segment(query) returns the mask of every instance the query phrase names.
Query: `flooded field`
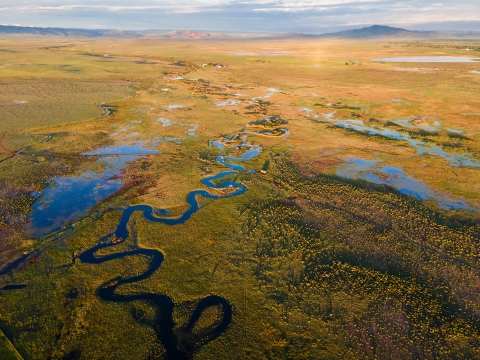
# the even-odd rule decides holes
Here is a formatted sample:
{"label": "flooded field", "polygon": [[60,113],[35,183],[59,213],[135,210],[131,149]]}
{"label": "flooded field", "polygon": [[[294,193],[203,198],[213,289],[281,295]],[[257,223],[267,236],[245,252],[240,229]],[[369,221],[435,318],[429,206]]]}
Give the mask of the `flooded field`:
{"label": "flooded field", "polygon": [[337,176],[353,179],[359,179],[376,184],[386,185],[395,188],[402,194],[412,196],[420,200],[434,199],[441,208],[447,210],[456,210],[461,209],[471,211],[480,212],[480,204],[472,206],[462,201],[456,201],[449,198],[448,195],[437,193],[423,183],[406,174],[402,169],[390,166],[381,166],[381,160],[370,160],[352,157],[345,159],[345,164],[337,165],[336,172]]}
{"label": "flooded field", "polygon": [[[430,140],[426,139],[418,140],[413,138],[411,134],[389,128],[376,126],[368,126],[359,120],[332,120],[337,127],[358,132],[362,134],[377,136],[400,141],[406,141],[412,147],[416,149],[417,156],[427,155],[440,157],[447,161],[451,166],[458,167],[469,167],[480,168],[480,159],[476,158],[471,154],[467,153],[448,152],[443,148],[436,145]],[[429,129],[434,130],[439,128],[434,125],[432,126],[422,126],[424,138],[433,135],[428,133]],[[394,123],[400,125],[402,124],[407,128],[420,128],[413,125],[408,121],[399,120]]]}
{"label": "flooded field", "polygon": [[109,146],[99,149],[84,153],[84,155],[88,156],[95,155],[99,156],[100,155],[140,155],[157,154],[161,153],[155,149],[159,144],[161,140],[156,140],[152,142],[151,146],[147,146],[143,141],[137,141],[133,144],[117,145]]}
{"label": "flooded field", "polygon": [[35,236],[41,236],[60,229],[68,222],[72,222],[80,217],[91,208],[98,204],[103,199],[121,189],[123,185],[121,178],[121,172],[129,163],[138,158],[134,156],[126,154],[123,154],[127,156],[103,156],[98,160],[99,164],[104,169],[99,169],[87,171],[81,174],[69,177],[52,178],[47,181],[52,184],[41,193],[36,193],[33,195],[36,199],[32,207],[32,211],[29,217],[29,232]]}

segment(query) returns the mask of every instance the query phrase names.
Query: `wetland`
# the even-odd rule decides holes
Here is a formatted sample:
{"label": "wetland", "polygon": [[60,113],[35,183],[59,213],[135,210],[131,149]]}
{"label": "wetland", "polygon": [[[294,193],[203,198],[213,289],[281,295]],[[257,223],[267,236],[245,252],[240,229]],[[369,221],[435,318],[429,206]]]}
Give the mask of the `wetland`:
{"label": "wetland", "polygon": [[[480,143],[478,62],[453,46],[439,55],[436,49],[409,47],[400,41],[393,43],[321,39],[243,40],[108,39],[86,39],[67,43],[55,37],[22,40],[3,38],[0,63],[25,65],[0,66],[0,356],[29,359],[250,359],[480,359],[480,253]],[[424,68],[409,67],[412,62],[436,63]]]}

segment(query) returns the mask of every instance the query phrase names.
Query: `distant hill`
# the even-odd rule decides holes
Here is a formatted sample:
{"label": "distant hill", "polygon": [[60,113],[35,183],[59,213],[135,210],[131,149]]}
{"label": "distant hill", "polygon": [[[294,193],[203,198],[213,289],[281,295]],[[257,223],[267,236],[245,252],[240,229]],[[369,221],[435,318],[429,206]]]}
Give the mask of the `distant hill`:
{"label": "distant hill", "polygon": [[387,26],[377,25],[373,25],[373,26],[356,29],[347,30],[334,33],[322,34],[321,37],[334,37],[354,39],[363,39],[379,37],[422,37],[429,34],[429,32],[410,31],[402,28],[398,28]]}
{"label": "distant hill", "polygon": [[182,39],[200,39],[221,38],[226,38],[231,36],[226,34],[217,32],[211,33],[203,32],[199,32],[191,30],[175,30],[167,32],[163,33],[160,33],[158,36],[162,37]]}
{"label": "distant hill", "polygon": [[479,39],[480,37],[480,31],[456,31],[452,30],[454,31],[435,31],[427,32],[432,35],[431,36],[439,38],[460,38]]}
{"label": "distant hill", "polygon": [[92,30],[88,29],[74,29],[64,28],[34,27],[20,26],[0,25],[0,34],[20,34],[43,35],[68,36],[77,37],[134,37],[143,36],[139,32],[119,30],[103,29],[96,29]]}
{"label": "distant hill", "polygon": [[0,34],[20,34],[43,35],[68,36],[75,37],[132,37],[155,36],[168,38],[185,39],[198,39],[221,38],[231,37],[226,34],[215,32],[210,33],[204,32],[199,32],[191,30],[173,30],[167,32],[160,30],[131,31],[107,29],[81,29],[61,28],[39,27],[0,25]]}
{"label": "distant hill", "polygon": [[228,34],[214,31],[174,30],[158,30],[160,29],[132,31],[109,29],[84,29],[62,28],[19,26],[9,25],[0,25],[0,34],[21,34],[74,37],[102,37],[121,38],[154,37],[178,39],[196,39],[200,40],[209,39],[223,39],[248,38],[265,39],[324,38],[360,39],[385,38],[402,38],[423,39],[427,38],[446,39],[457,39],[461,38],[480,39],[480,31],[412,31],[400,28],[378,25],[356,29],[347,30],[338,32],[318,35],[290,32],[278,34],[256,34],[248,33]]}
{"label": "distant hill", "polygon": [[373,26],[356,29],[347,30],[334,33],[323,34],[313,37],[328,38],[361,39],[367,39],[387,37],[394,38],[432,39],[430,38],[439,39],[458,39],[463,38],[476,39],[480,39],[480,31],[411,31],[406,29],[379,25],[373,25]]}

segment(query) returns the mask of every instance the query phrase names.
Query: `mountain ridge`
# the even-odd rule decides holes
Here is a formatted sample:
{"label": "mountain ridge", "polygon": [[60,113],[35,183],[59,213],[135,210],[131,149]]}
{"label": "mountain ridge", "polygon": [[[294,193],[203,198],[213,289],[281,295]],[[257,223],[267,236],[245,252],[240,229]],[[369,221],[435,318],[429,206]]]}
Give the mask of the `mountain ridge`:
{"label": "mountain ridge", "polygon": [[354,29],[350,29],[337,32],[321,34],[308,34],[297,32],[288,32],[277,34],[231,34],[213,31],[177,30],[133,30],[99,29],[66,28],[50,27],[36,27],[12,25],[0,25],[0,34],[13,35],[61,36],[70,37],[100,37],[123,38],[157,37],[161,38],[182,39],[202,40],[211,39],[260,38],[328,38],[351,39],[395,38],[480,38],[480,31],[415,31],[383,25],[374,25],[366,27]]}
{"label": "mountain ridge", "polygon": [[111,29],[92,29],[70,28],[46,27],[36,27],[12,25],[0,25],[0,34],[23,35],[45,35],[89,37],[138,37],[143,35],[140,32]]}
{"label": "mountain ridge", "polygon": [[399,28],[382,25],[372,25],[374,26],[365,27],[358,29],[351,29],[333,33],[321,34],[320,37],[336,37],[356,39],[364,38],[387,37],[409,37],[424,36],[431,32],[412,31],[403,28]]}

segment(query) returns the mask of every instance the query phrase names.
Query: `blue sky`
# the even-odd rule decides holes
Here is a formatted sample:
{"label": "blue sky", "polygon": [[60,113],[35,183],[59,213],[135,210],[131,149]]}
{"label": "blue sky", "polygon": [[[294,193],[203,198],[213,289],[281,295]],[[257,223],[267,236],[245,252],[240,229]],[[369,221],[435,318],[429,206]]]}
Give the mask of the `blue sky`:
{"label": "blue sky", "polygon": [[480,0],[463,0],[444,2],[440,0],[301,0],[128,0],[29,0],[0,0],[0,23],[40,26],[90,28],[108,28],[137,30],[144,29],[183,29],[249,32],[284,32],[291,31],[319,33],[379,24],[422,30],[480,30]]}

